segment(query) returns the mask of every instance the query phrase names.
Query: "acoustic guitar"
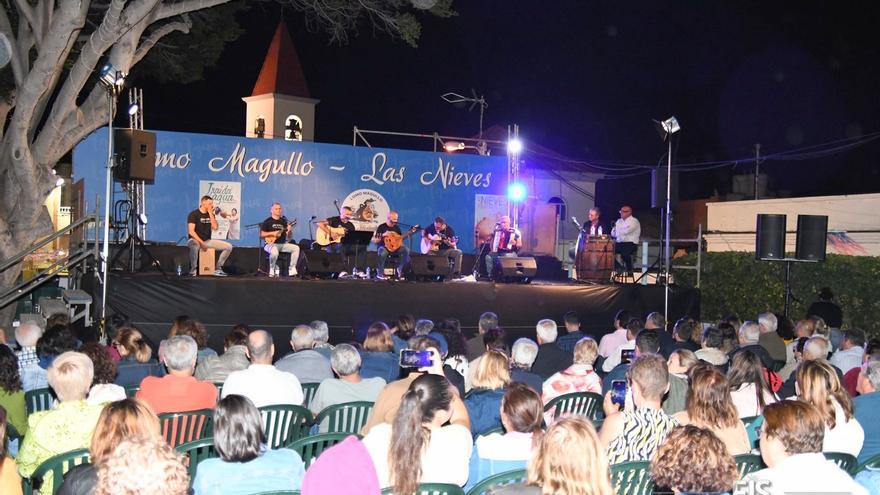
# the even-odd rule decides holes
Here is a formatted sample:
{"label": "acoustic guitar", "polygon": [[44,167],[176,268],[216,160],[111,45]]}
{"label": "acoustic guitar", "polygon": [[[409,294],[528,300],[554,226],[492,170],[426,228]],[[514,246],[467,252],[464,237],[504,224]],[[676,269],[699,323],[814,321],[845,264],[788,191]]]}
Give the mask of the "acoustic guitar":
{"label": "acoustic guitar", "polygon": [[334,243],[340,243],[342,239],[347,233],[346,229],[343,227],[332,227],[328,226],[329,234],[319,227],[317,230],[315,236],[315,243],[325,247]]}
{"label": "acoustic guitar", "polygon": [[385,235],[383,239],[385,248],[390,252],[396,252],[401,246],[404,240],[420,229],[420,225],[415,225],[405,234],[401,234],[391,231],[386,231]]}
{"label": "acoustic guitar", "polygon": [[439,250],[445,239],[451,244],[450,248],[455,248],[459,238],[456,236],[451,237],[438,233],[436,238],[423,237],[421,241],[421,246],[420,250],[422,254],[428,254]]}
{"label": "acoustic guitar", "polygon": [[[283,230],[274,231],[271,235],[264,237],[264,242],[268,245],[274,244],[283,233],[286,232],[287,228]],[[298,219],[295,219],[287,223],[287,227],[294,228],[297,224]]]}

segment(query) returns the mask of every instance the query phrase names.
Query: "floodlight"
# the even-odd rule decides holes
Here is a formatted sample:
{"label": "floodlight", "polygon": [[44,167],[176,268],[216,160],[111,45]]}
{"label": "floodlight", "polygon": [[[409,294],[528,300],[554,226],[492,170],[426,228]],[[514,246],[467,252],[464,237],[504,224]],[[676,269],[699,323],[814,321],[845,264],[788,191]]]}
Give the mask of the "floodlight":
{"label": "floodlight", "polygon": [[101,68],[100,75],[100,81],[109,88],[116,86],[120,87],[124,84],[124,80],[126,76],[122,71],[116,70],[114,66],[108,63]]}
{"label": "floodlight", "polygon": [[523,145],[522,141],[517,138],[515,138],[508,141],[507,145],[507,149],[508,153],[512,154],[516,154],[520,153],[523,149]]}
{"label": "floodlight", "polygon": [[654,120],[655,126],[657,131],[660,136],[664,141],[670,136],[678,132],[681,128],[676,116],[672,116],[667,119],[662,121]]}
{"label": "floodlight", "polygon": [[527,191],[525,185],[518,182],[514,182],[509,184],[507,194],[509,200],[515,203],[519,203],[526,199]]}
{"label": "floodlight", "polygon": [[451,152],[463,150],[465,149],[465,145],[463,142],[455,141],[446,141],[443,146],[446,151],[451,153]]}
{"label": "floodlight", "polygon": [[128,110],[128,114],[131,116],[136,115],[139,110],[139,104],[137,103],[133,103],[129,106]]}

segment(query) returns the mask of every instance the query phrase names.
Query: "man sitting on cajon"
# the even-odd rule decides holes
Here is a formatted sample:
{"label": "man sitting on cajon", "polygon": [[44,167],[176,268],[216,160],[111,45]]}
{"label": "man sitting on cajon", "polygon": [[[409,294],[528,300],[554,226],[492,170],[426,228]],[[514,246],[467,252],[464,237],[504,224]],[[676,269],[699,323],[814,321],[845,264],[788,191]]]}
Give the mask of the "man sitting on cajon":
{"label": "man sitting on cajon", "polygon": [[198,258],[200,250],[204,251],[210,248],[221,250],[214,276],[228,276],[222,269],[233,248],[231,244],[221,240],[211,239],[211,232],[217,229],[218,225],[215,215],[213,199],[206,195],[201,198],[199,208],[189,213],[187,221],[189,239],[187,244],[190,250],[190,276],[196,276],[198,272]]}

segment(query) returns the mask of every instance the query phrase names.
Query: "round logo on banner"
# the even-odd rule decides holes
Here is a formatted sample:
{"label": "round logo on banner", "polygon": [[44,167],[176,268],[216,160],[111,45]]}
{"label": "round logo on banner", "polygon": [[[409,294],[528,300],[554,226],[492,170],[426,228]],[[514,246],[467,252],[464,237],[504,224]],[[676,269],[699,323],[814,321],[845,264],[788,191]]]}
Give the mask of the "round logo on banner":
{"label": "round logo on banner", "polygon": [[358,230],[365,231],[375,231],[379,224],[385,222],[390,209],[389,205],[383,196],[379,193],[370,189],[359,189],[350,193],[343,201],[342,205],[352,208],[353,215],[351,220]]}

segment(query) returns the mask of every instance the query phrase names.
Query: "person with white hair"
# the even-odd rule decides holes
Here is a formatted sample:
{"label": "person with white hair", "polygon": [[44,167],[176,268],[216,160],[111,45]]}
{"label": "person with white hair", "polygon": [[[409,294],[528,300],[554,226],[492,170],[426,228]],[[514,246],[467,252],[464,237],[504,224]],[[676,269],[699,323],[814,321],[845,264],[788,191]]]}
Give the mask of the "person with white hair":
{"label": "person with white hair", "polygon": [[196,341],[192,337],[185,335],[177,335],[167,340],[164,355],[165,364],[169,373],[163,377],[149,376],[143,379],[136,396],[146,401],[157,415],[168,412],[180,412],[214,408],[217,400],[217,389],[213,383],[196,380],[193,376],[196,365],[198,347]]}
{"label": "person with white hair", "polygon": [[785,363],[787,358],[785,341],[777,334],[778,322],[776,315],[771,312],[765,312],[758,315],[758,323],[760,332],[759,343],[767,352],[774,361],[777,369],[781,368]]}
{"label": "person with white hair", "polygon": [[[798,369],[804,361],[821,360],[826,361],[830,350],[830,342],[824,337],[820,335],[815,335],[808,339],[803,348],[801,363],[798,364]],[[777,394],[782,399],[794,397],[796,394],[796,390],[795,386],[796,382],[797,369],[796,367],[789,377],[782,385]],[[843,382],[843,373],[836,367],[831,365],[841,383]]]}
{"label": "person with white hair", "polygon": [[542,392],[543,380],[540,376],[530,371],[539,351],[539,347],[535,342],[528,338],[523,337],[516,340],[513,345],[511,351],[511,382],[519,382],[524,383],[532,388],[539,394]]}
{"label": "person with white hair", "polygon": [[[333,349],[330,360],[332,369],[339,378],[330,378],[322,381],[309,404],[309,408],[315,415],[328,407],[342,403],[360,401],[375,402],[379,394],[386,385],[385,380],[379,377],[369,378],[362,378],[359,372],[361,365],[361,356],[355,347],[349,344],[340,344]],[[327,432],[327,424],[323,422],[320,426],[320,432]]]}
{"label": "person with white hair", "polygon": [[312,333],[314,340],[314,350],[329,360],[332,351],[334,347],[329,342],[329,328],[327,322],[320,320],[315,320],[309,323],[309,327],[312,329]]}
{"label": "person with white hair", "polygon": [[859,394],[853,401],[855,418],[864,429],[864,443],[858,457],[860,465],[872,457],[880,453],[880,392],[880,360],[873,357],[861,366],[858,379],[857,390]]}
{"label": "person with white hair", "polygon": [[759,343],[761,333],[759,323],[752,321],[746,321],[739,328],[738,333],[739,347],[728,354],[729,359],[732,359],[734,355],[745,350],[749,350],[756,354],[761,360],[763,366],[772,371],[775,367],[774,361],[766,350]]}
{"label": "person with white hair", "polygon": [[314,330],[308,325],[298,325],[292,330],[290,344],[293,351],[275,363],[275,367],[280,370],[294,374],[301,383],[319,383],[326,379],[334,377],[329,360],[314,349],[315,343]]}
{"label": "person with white hair", "polygon": [[538,353],[532,367],[531,371],[545,380],[554,374],[567,368],[572,364],[572,355],[564,351],[555,345],[558,331],[556,322],[550,319],[541,319],[536,326],[537,340],[539,347]]}
{"label": "person with white hair", "polygon": [[25,392],[36,389],[48,387],[46,369],[39,366],[39,357],[37,356],[36,347],[37,342],[43,334],[44,330],[40,325],[32,321],[27,321],[20,324],[15,330],[15,338],[21,348],[16,354],[19,366],[19,374],[22,380],[22,387]]}

